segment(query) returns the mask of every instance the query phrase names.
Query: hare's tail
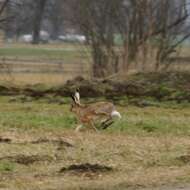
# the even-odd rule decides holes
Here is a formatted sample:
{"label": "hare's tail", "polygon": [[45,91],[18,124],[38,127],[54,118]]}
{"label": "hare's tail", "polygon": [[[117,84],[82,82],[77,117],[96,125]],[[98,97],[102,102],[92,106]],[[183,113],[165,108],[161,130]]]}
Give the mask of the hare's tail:
{"label": "hare's tail", "polygon": [[116,117],[120,119],[122,118],[120,113],[117,111],[115,110],[111,112],[111,116],[112,118]]}

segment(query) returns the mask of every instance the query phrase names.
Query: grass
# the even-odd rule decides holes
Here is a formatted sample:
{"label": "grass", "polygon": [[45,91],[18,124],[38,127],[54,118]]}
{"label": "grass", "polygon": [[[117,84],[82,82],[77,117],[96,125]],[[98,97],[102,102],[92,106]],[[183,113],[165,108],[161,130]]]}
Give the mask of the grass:
{"label": "grass", "polygon": [[[42,83],[49,84],[64,83],[68,80],[79,75],[83,76],[87,78],[91,77],[92,73],[92,58],[89,52],[89,47],[84,45],[76,44],[69,44],[63,43],[61,44],[43,44],[39,45],[23,44],[5,44],[1,45],[0,50],[0,69],[1,73],[0,77],[0,81],[6,81],[17,84],[31,84]],[[173,63],[171,66],[172,70],[183,71],[189,70],[189,48],[183,46],[179,59],[175,58]],[[137,66],[135,63],[135,66],[131,66],[129,73],[135,73],[137,70]],[[169,89],[160,89],[165,90],[166,94]],[[149,66],[152,67],[152,65]]]}
{"label": "grass", "polygon": [[[74,115],[69,111],[69,104],[67,104],[70,100],[68,98],[64,98],[58,97],[66,103],[61,105],[57,105],[56,103],[50,103],[49,98],[45,98],[40,100],[33,101],[31,99],[23,104],[20,98],[22,99],[22,97],[14,98],[14,102],[8,102],[13,99],[10,97],[1,97],[0,101],[1,105],[0,116],[0,122],[1,130],[4,129],[15,128],[25,130],[35,129],[56,130],[72,129],[76,124],[76,120]],[[124,107],[124,106],[118,108],[122,114],[123,118],[119,121],[115,122],[110,129],[106,131],[110,133],[120,132],[132,135],[150,135],[154,134],[159,135],[167,134],[180,135],[190,135],[190,106],[183,107],[176,103],[170,104],[166,104],[162,103],[159,107],[154,107],[140,108],[133,106]]]}
{"label": "grass", "polygon": [[14,163],[13,163],[6,161],[1,161],[0,164],[0,173],[5,172],[13,172],[15,167]]}
{"label": "grass", "polygon": [[43,49],[37,48],[39,49],[34,48],[30,47],[32,48],[1,48],[0,51],[0,56],[12,58],[10,57],[20,57],[25,58],[30,57],[28,58],[33,58],[37,57],[38,59],[42,59],[42,58],[47,60],[49,59],[53,60],[60,59],[64,59],[68,60],[73,58],[71,57],[74,56],[75,57],[80,56],[80,52],[76,52],[75,48],[74,50],[54,49],[55,50],[46,49],[41,48]]}
{"label": "grass", "polygon": [[8,102],[4,104],[5,108],[1,113],[0,116],[0,125],[4,127],[5,129],[10,128],[17,128],[25,130],[25,129],[46,128],[54,129],[56,130],[60,128],[60,129],[67,128],[71,128],[71,127],[75,120],[74,117],[69,115],[68,110],[67,112],[63,111],[68,109],[68,106],[48,105],[48,103],[38,102],[39,101],[32,103],[24,103],[26,104],[18,103],[12,103],[10,107]]}
{"label": "grass", "polygon": [[59,46],[53,45],[41,45],[37,46],[28,44],[29,45],[21,45],[17,44],[19,45],[10,45],[4,46],[0,48],[0,56],[7,57],[18,57],[23,58],[30,57],[28,58],[34,57],[32,58],[37,57],[38,59],[43,58],[48,60],[49,59],[68,59],[76,56],[80,56],[84,49],[82,46],[76,45],[57,45]]}
{"label": "grass", "polygon": [[[127,98],[120,100],[120,106],[116,106],[122,115],[122,119],[116,122],[107,130],[96,133],[86,127],[81,133],[75,133],[74,129],[76,125],[76,118],[70,111],[69,99],[61,97],[66,104],[60,105],[51,102],[46,98],[40,100],[36,100],[23,102],[21,97],[0,97],[0,180],[0,188],[13,190],[37,189],[42,190],[73,189],[98,189],[105,190],[140,189],[149,187],[153,189],[158,186],[182,183],[190,183],[190,118],[190,107],[189,103],[178,104],[174,102],[155,103],[160,105],[141,108],[130,105],[126,106]],[[5,46],[0,49],[0,57],[16,58],[23,59],[64,60],[64,63],[78,63],[83,59],[78,51],[79,47],[56,45],[41,45],[37,46],[23,45],[17,45]],[[76,76],[72,73],[68,73],[69,77],[51,73],[12,73],[9,80],[6,74],[0,76],[0,81],[7,77],[7,81],[12,82],[28,84],[32,84],[41,82],[48,84],[61,84],[70,77]],[[106,173],[98,172],[72,172],[58,173],[62,168],[66,168],[74,164],[86,164],[84,163],[96,164],[110,167],[114,170]],[[22,160],[28,160],[29,164],[27,164]],[[167,88],[163,90],[167,92]]]}
{"label": "grass", "polygon": [[75,44],[49,44],[41,45],[19,44],[4,44],[0,49],[0,72],[1,70],[0,81],[3,82],[7,82],[16,84],[20,85],[35,84],[39,83],[50,84],[63,84],[68,80],[79,75],[90,77],[90,69],[89,62],[91,62],[90,56],[86,47],[79,45]]}
{"label": "grass", "polygon": [[[68,103],[61,105],[54,103],[50,103],[45,99],[22,103],[19,98],[13,103],[11,97],[0,97],[0,175],[6,179],[0,185],[6,189],[24,190],[25,189],[59,189],[63,187],[66,189],[127,189],[137,189],[140,187],[154,187],[162,185],[190,182],[189,173],[190,154],[189,149],[190,145],[190,141],[189,137],[190,133],[189,121],[190,115],[190,106],[183,107],[176,105],[163,105],[156,107],[139,108],[134,106],[122,107],[116,107],[122,114],[123,118],[107,130],[97,133],[87,128],[83,132],[75,133],[74,128],[76,124],[76,120],[74,115],[70,113]],[[86,163],[104,165],[112,168],[113,171],[103,173],[101,172],[69,172],[59,173],[62,167],[66,168],[73,164],[84,164]],[[9,143],[3,141],[3,139],[10,139]],[[66,98],[64,102],[70,102]],[[22,161],[27,159],[28,162]]]}
{"label": "grass", "polygon": [[142,135],[143,133],[170,134],[177,134],[181,135],[186,134],[190,134],[189,119],[190,114],[189,113],[189,108],[183,109],[163,108],[165,107],[157,108],[153,108],[155,107],[149,108],[142,108],[130,107],[126,110],[127,112],[128,113],[124,117],[119,123],[117,129],[125,132],[138,134]]}

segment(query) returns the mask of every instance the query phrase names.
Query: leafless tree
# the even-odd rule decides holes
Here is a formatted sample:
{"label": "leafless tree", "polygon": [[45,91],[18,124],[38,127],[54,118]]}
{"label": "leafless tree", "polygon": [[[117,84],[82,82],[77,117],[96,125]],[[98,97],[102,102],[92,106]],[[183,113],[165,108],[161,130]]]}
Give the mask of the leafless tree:
{"label": "leafless tree", "polygon": [[64,22],[64,12],[63,8],[64,4],[64,0],[52,0],[54,1],[49,1],[47,13],[46,12],[47,16],[47,17],[51,24],[51,39],[53,40],[57,40],[58,36],[60,35],[60,31],[62,30]]}
{"label": "leafless tree", "polygon": [[11,38],[15,37],[19,37],[23,34],[29,34],[33,33],[36,37],[34,35],[34,39],[38,38],[40,28],[42,30],[47,30],[51,35],[51,39],[56,39],[63,27],[63,22],[64,22],[62,5],[64,1],[62,0],[45,0],[45,4],[43,1],[43,5],[39,0],[35,1],[31,0],[10,0],[9,7],[7,11],[8,15],[12,15],[13,19],[8,23],[6,31],[7,37]]}
{"label": "leafless tree", "polygon": [[8,0],[1,8],[5,7],[9,1],[16,3],[14,15],[18,15],[15,19],[15,23],[9,24],[9,28],[15,26],[14,30],[19,35],[23,33],[33,33],[33,43],[38,43],[40,30],[44,23],[49,23],[52,38],[56,39],[59,34],[60,29],[63,25],[85,35],[88,43],[93,60],[93,76],[98,77],[106,77],[116,73],[126,73],[129,69],[134,68],[142,71],[149,70],[158,70],[169,67],[170,63],[170,58],[177,50],[179,45],[190,36],[188,30],[190,23],[186,21],[189,17],[189,12],[187,8],[188,4],[187,0],[111,0],[97,0],[95,1],[83,0]]}
{"label": "leafless tree", "polygon": [[45,8],[47,1],[48,0],[37,0],[33,1],[35,2],[35,11],[33,25],[33,44],[38,44],[40,41],[40,32],[42,20]]}
{"label": "leafless tree", "polygon": [[[92,49],[93,65],[93,73],[95,77],[103,77],[111,75],[119,71],[127,72],[130,67],[137,63],[140,67],[141,70],[151,69],[158,70],[164,67],[168,66],[168,58],[175,52],[178,45],[182,43],[185,39],[189,37],[189,34],[186,29],[187,25],[186,19],[189,17],[187,9],[187,1],[183,0],[179,1],[175,0],[122,0],[118,1],[114,0],[95,1],[81,0],[71,0],[67,2],[70,6],[70,9],[75,11],[70,11],[73,24],[78,26],[83,34],[85,34],[90,43]],[[116,36],[121,42],[120,45],[115,43]]]}
{"label": "leafless tree", "polygon": [[4,13],[9,3],[9,0],[6,0],[1,3],[0,12],[0,22],[1,24],[4,23],[9,19],[11,18],[9,17],[5,14]]}
{"label": "leafless tree", "polygon": [[[71,9],[75,10],[73,15],[72,13],[70,18],[74,24],[78,26],[80,30],[87,38],[89,43],[92,48],[92,56],[94,61],[93,68],[93,72],[94,76],[99,77],[103,77],[108,75],[117,71],[118,67],[118,56],[115,49],[114,44],[114,35],[116,31],[115,29],[114,22],[115,18],[114,17],[115,9],[117,9],[118,3],[117,1],[111,0],[97,1],[79,0],[79,2],[75,0],[71,0],[69,3]],[[74,11],[69,11],[72,12]]]}

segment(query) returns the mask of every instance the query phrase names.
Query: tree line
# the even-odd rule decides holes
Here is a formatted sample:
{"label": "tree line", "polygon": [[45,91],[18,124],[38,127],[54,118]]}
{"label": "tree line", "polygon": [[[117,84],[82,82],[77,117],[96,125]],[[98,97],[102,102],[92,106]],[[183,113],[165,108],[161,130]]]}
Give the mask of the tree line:
{"label": "tree line", "polygon": [[34,44],[39,43],[39,32],[42,27],[50,29],[52,39],[56,39],[59,34],[67,28],[71,28],[80,33],[86,36],[88,48],[90,47],[93,60],[93,76],[98,77],[107,77],[127,72],[130,68],[137,67],[142,71],[153,70],[157,71],[168,68],[170,64],[170,57],[178,52],[178,48],[190,35],[189,28],[190,24],[189,20],[189,1],[185,0],[98,0],[21,0],[7,0],[5,5],[7,8],[7,18],[12,18],[4,26],[7,36],[18,35],[32,31]]}
{"label": "tree line", "polygon": [[[87,37],[92,48],[92,52],[94,63],[94,69],[93,67],[94,76],[101,77],[106,77],[119,72],[119,73],[128,71],[130,67],[139,67],[140,71],[166,69],[170,64],[170,56],[176,53],[179,45],[190,36],[188,17],[189,19],[188,1],[184,0],[179,1],[175,0],[107,0],[102,1],[100,0],[95,1],[81,0],[70,0],[71,9],[76,10],[72,18],[75,23],[78,24],[81,30]],[[117,44],[117,38],[120,38],[120,44]]]}

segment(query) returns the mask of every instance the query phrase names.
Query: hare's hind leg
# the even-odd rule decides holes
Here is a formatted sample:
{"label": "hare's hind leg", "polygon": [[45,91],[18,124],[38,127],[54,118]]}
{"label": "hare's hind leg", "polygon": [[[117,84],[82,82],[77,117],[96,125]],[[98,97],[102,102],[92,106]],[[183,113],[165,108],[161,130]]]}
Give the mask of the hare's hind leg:
{"label": "hare's hind leg", "polygon": [[113,118],[108,118],[107,120],[103,122],[101,126],[103,128],[101,129],[106,129],[115,122],[111,119]]}
{"label": "hare's hind leg", "polygon": [[102,122],[102,129],[106,129],[111,125],[114,123],[114,119],[115,117],[119,119],[121,119],[121,115],[118,111],[114,110],[114,112],[113,110],[111,114],[106,121]]}

